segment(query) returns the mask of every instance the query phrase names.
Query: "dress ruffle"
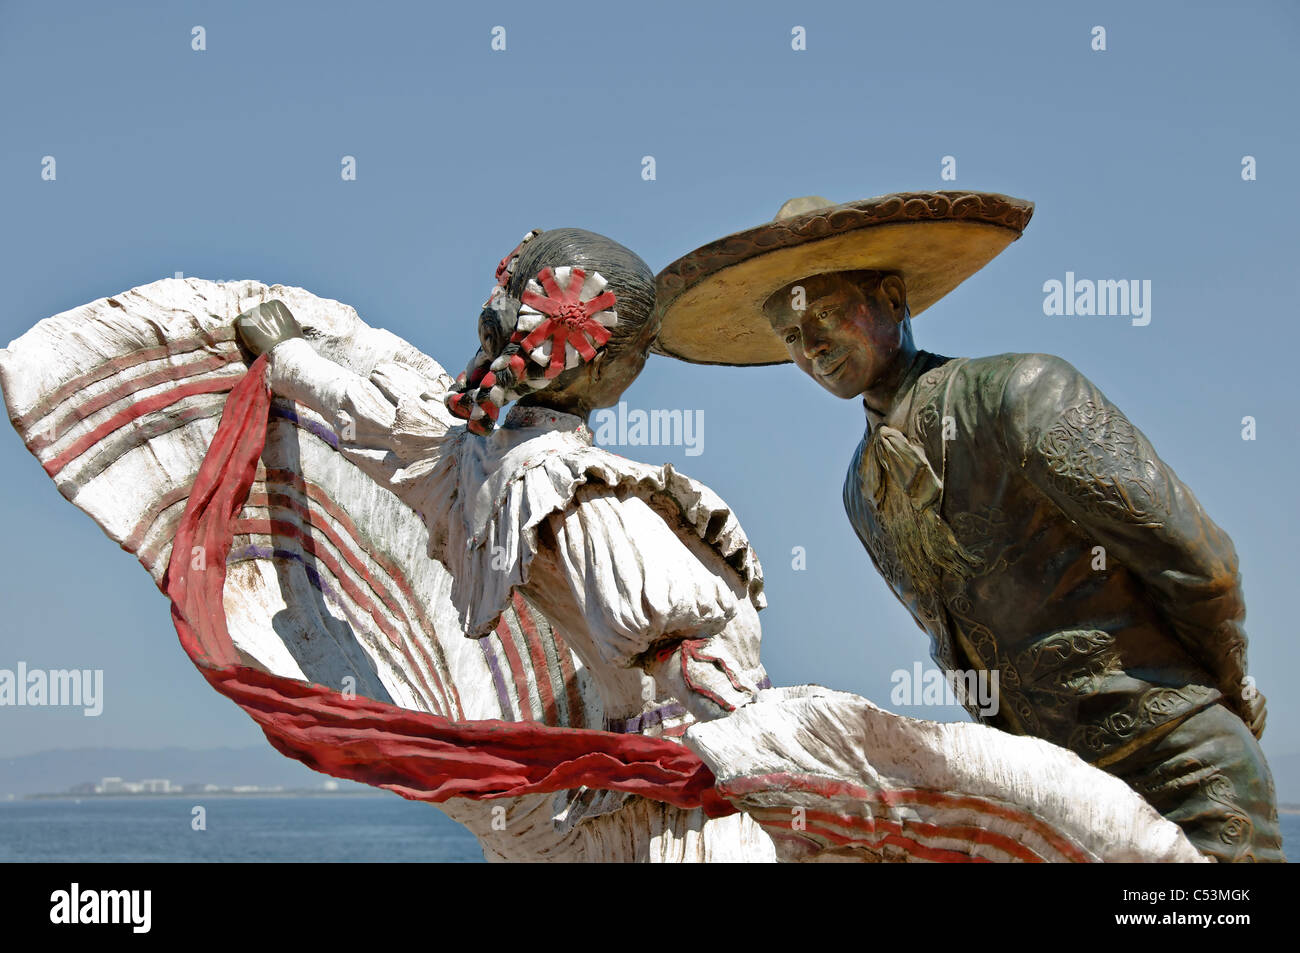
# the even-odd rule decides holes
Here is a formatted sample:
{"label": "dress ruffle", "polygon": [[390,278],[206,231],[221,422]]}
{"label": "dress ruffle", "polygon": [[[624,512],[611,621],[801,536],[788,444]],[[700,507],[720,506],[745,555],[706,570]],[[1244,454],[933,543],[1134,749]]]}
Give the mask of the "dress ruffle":
{"label": "dress ruffle", "polygon": [[[671,465],[654,466],[638,463],[588,444],[591,433],[581,426],[561,431],[508,426],[483,439],[470,437],[460,445],[456,500],[447,516],[446,535],[431,534],[431,555],[443,561],[456,579],[450,596],[470,637],[483,637],[492,631],[514,588],[528,583],[530,565],[538,551],[538,527],[547,517],[570,509],[581,486],[594,483],[632,492],[662,513],[666,502],[676,509],[682,522],[738,573],[755,608],[765,607],[761,565],[734,514],[711,489],[675,471]],[[567,415],[550,414],[558,423],[581,422]],[[458,492],[462,486],[477,488],[472,497]]]}
{"label": "dress ruffle", "polygon": [[[641,498],[671,525],[675,512],[678,532],[696,535],[736,572],[756,610],[765,606],[761,565],[734,514],[716,493],[667,464],[656,466],[636,462],[592,445],[592,434],[580,418],[541,407],[514,405],[502,426],[484,438],[470,433],[442,404],[451,381],[396,362],[375,366],[368,382],[383,395],[363,387],[346,387],[332,400],[340,409],[336,429],[352,428],[354,438],[339,450],[359,464],[387,472],[387,483],[422,517],[429,531],[428,554],[444,564],[455,579],[449,596],[469,637],[480,638],[492,633],[514,589],[528,583],[530,565],[538,552],[538,526],[549,517],[575,509],[580,487],[600,485]],[[702,566],[696,566],[694,585],[677,587],[698,610],[690,627],[702,633],[718,630],[736,613],[731,588]],[[609,545],[620,543],[627,530],[601,515],[601,508],[586,505],[578,529],[587,536],[605,536]],[[292,355],[297,363],[282,373],[277,386],[293,396],[296,377],[329,379],[324,373],[311,374],[311,363],[320,359],[305,345]],[[648,628],[688,622],[658,612]],[[650,567],[648,558],[642,568],[686,575],[681,566]],[[620,599],[620,591],[601,592],[601,598]],[[629,620],[640,608],[626,607]]]}

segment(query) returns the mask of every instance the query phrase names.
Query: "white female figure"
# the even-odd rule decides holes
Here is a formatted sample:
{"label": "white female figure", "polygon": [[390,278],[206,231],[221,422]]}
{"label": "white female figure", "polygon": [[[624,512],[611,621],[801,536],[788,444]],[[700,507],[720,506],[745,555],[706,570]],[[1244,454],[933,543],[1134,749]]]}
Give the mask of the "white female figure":
{"label": "white female figure", "polygon": [[[574,228],[531,233],[497,268],[497,283],[479,318],[480,349],[452,391],[413,393],[379,370],[368,380],[316,354],[281,301],[268,301],[240,316],[236,327],[250,351],[269,354],[271,390],[315,410],[340,433],[340,451],[420,514],[430,531],[430,553],[445,564],[454,580],[451,596],[469,637],[489,636],[517,588],[562,631],[600,686],[608,728],[653,718],[670,734],[684,730],[688,715],[703,721],[730,713],[770,685],[759,659],[759,610],[763,605],[761,568],[736,519],[711,490],[665,467],[642,465],[594,446],[587,420],[593,409],[614,405],[643,368],[654,334],[654,274],[638,256],[609,238]],[[653,708],[648,703],[665,692],[677,703]],[[497,426],[503,406],[516,401]]]}

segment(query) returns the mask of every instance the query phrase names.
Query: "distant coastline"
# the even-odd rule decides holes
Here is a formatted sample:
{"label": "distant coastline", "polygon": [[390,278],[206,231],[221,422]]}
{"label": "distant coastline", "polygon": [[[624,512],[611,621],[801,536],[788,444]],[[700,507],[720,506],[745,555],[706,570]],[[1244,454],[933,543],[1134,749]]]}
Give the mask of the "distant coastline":
{"label": "distant coastline", "polygon": [[139,792],[89,792],[85,793],[57,792],[30,793],[14,800],[75,800],[164,799],[191,799],[270,797],[380,797],[389,796],[392,792],[377,788],[357,790],[348,789],[328,790],[321,788],[302,789],[237,791],[231,790],[205,791]]}

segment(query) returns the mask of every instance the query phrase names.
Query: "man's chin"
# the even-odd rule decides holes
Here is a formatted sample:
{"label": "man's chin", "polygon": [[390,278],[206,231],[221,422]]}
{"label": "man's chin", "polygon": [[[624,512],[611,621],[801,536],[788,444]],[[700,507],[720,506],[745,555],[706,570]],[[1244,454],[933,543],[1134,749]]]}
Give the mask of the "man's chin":
{"label": "man's chin", "polygon": [[852,399],[861,395],[865,389],[865,386],[859,387],[856,382],[848,379],[842,380],[830,380],[818,379],[818,383],[827,391],[839,399]]}

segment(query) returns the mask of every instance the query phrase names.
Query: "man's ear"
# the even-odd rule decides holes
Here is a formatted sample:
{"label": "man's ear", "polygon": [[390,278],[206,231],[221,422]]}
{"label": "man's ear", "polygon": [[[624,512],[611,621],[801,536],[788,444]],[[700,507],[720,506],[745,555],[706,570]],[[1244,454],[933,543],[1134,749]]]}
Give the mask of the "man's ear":
{"label": "man's ear", "polygon": [[906,288],[903,279],[895,274],[889,274],[882,278],[879,284],[879,292],[882,298],[889,308],[896,322],[901,323],[907,313],[906,302]]}

